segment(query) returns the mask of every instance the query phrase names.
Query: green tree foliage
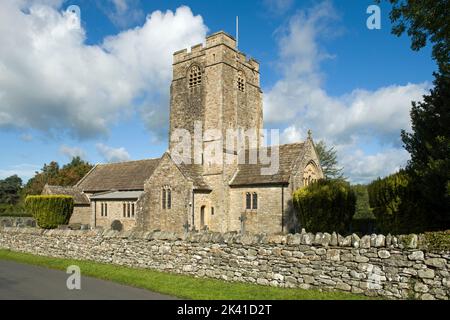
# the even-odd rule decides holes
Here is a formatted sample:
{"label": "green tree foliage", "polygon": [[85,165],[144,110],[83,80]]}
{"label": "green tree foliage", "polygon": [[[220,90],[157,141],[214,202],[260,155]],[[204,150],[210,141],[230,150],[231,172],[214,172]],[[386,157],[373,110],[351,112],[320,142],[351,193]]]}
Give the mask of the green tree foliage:
{"label": "green tree foliage", "polygon": [[38,227],[46,229],[53,229],[59,226],[68,224],[73,211],[74,203],[73,197],[61,195],[48,195],[44,196],[28,196],[25,201],[25,208],[36,220]]}
{"label": "green tree foliage", "polygon": [[368,189],[370,205],[376,218],[376,224],[378,232],[386,233],[399,234],[418,233],[427,229],[426,225],[425,212],[418,201],[417,195],[418,191],[415,185],[407,171],[403,170],[399,172],[382,179],[378,179],[369,184]]}
{"label": "green tree foliage", "polygon": [[332,147],[327,146],[324,141],[319,141],[315,146],[324,175],[326,179],[343,179],[343,168],[338,166],[337,155],[337,151]]}
{"label": "green tree foliage", "polygon": [[22,186],[22,180],[16,175],[7,178],[3,180],[0,180],[0,203],[3,204],[14,205],[18,203],[20,199],[20,193]]}
{"label": "green tree foliage", "polygon": [[449,73],[450,51],[449,43],[450,37],[450,27],[448,14],[450,4],[448,0],[389,0],[392,5],[392,10],[390,14],[390,19],[393,24],[392,33],[399,37],[406,32],[411,39],[411,49],[417,51],[426,46],[429,41],[432,45],[432,55],[438,65],[441,72],[445,73]]}
{"label": "green tree foliage", "polygon": [[294,193],[293,197],[299,220],[301,227],[310,232],[331,232],[335,231],[344,234],[348,231],[352,218],[355,212],[356,196],[349,183],[342,180],[320,180],[306,187],[298,190]]}
{"label": "green tree foliage", "polygon": [[[434,86],[429,95],[424,96],[424,102],[413,102],[411,113],[412,133],[402,132],[402,139],[406,150],[410,153],[411,157],[405,172],[394,175],[402,178],[407,187],[400,185],[394,188],[392,176],[374,183],[373,189],[387,189],[380,194],[390,191],[396,192],[399,199],[389,198],[383,202],[392,204],[399,203],[403,211],[385,211],[384,217],[391,217],[386,222],[390,220],[393,227],[408,230],[413,230],[419,228],[423,230],[441,230],[450,228],[450,109],[449,105],[450,97],[449,91],[450,85],[450,50],[449,46],[450,34],[450,27],[448,15],[449,0],[389,0],[392,5],[390,16],[393,26],[392,33],[399,36],[405,33],[411,38],[411,48],[416,51],[424,47],[429,43],[432,45],[432,56],[440,69],[435,75]],[[380,200],[377,195],[369,192],[371,201],[379,204]],[[383,206],[379,206],[377,210],[381,215]]]}
{"label": "green tree foliage", "polygon": [[423,102],[414,102],[411,112],[412,128],[412,134],[402,130],[402,138],[405,149],[412,155],[407,167],[411,178],[417,186],[418,192],[418,199],[423,205],[427,213],[427,225],[430,230],[441,230],[450,227],[450,196],[449,192],[450,178],[450,77],[442,75],[435,74],[436,78],[434,82],[435,87],[431,91],[429,95],[425,95]]}
{"label": "green tree foliage", "polygon": [[357,185],[353,185],[352,188],[355,193],[356,197],[356,207],[355,214],[353,218],[354,219],[374,219],[375,217],[372,212],[369,201],[369,197],[367,185],[363,185],[359,184]]}
{"label": "green tree foliage", "polygon": [[23,210],[17,207],[20,200],[22,187],[22,180],[16,175],[7,178],[3,180],[0,180],[0,215],[16,214]]}
{"label": "green tree foliage", "polygon": [[44,165],[40,172],[36,172],[35,176],[29,180],[24,189],[24,195],[40,195],[45,185],[46,184],[64,186],[73,186],[92,169],[92,165],[82,160],[78,157],[74,157],[72,161],[61,168],[57,162],[53,162]]}

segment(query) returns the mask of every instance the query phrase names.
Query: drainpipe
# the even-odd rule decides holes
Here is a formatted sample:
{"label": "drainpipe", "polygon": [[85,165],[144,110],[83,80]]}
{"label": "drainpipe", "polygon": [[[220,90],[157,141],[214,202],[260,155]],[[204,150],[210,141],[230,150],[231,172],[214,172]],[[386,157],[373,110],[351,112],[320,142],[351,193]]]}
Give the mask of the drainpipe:
{"label": "drainpipe", "polygon": [[195,228],[195,194],[193,189],[192,191],[192,230],[196,229]]}
{"label": "drainpipe", "polygon": [[282,222],[281,220],[282,228],[282,233],[284,233],[284,186],[281,186],[281,207],[282,213],[281,211]]}

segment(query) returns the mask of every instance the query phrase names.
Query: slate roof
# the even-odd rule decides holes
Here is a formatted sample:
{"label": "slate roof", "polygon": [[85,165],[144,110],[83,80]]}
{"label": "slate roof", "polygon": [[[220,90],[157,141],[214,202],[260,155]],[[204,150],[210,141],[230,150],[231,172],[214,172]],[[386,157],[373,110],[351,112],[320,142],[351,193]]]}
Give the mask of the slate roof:
{"label": "slate roof", "polygon": [[74,199],[74,203],[77,204],[90,204],[89,198],[78,188],[74,187],[68,187],[56,186],[46,185],[44,188],[44,193],[52,195],[63,195],[72,196]]}
{"label": "slate roof", "polygon": [[[279,170],[273,175],[261,175],[261,169],[270,167],[261,163],[258,158],[258,163],[254,164],[249,164],[249,150],[246,150],[246,164],[239,164],[235,175],[230,184],[232,186],[254,185],[275,184],[288,184],[292,172],[293,166],[298,158],[306,152],[305,143],[296,143],[292,144],[279,145]],[[271,155],[272,148],[268,148],[268,155]]]}
{"label": "slate roof", "polygon": [[184,175],[187,178],[193,182],[194,186],[195,189],[200,190],[211,190],[211,187],[204,181],[203,176],[203,169],[202,165],[190,164],[192,165],[182,164],[177,165],[177,166]]}
{"label": "slate roof", "polygon": [[81,180],[80,180],[76,186],[86,192],[94,192],[94,193],[113,190],[121,191],[144,190],[144,182],[152,175],[160,160],[160,158],[156,159],[150,159],[108,164],[98,164]]}

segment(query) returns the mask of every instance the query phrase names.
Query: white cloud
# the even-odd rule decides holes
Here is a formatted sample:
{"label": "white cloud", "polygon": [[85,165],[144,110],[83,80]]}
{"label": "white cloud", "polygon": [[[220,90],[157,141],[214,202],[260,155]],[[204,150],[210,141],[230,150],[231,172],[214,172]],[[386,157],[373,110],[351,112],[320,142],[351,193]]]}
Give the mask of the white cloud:
{"label": "white cloud", "polygon": [[0,169],[0,179],[4,179],[11,176],[16,175],[17,175],[22,179],[24,183],[34,176],[36,172],[40,171],[41,167],[41,166],[30,164],[20,164],[18,165],[14,165],[7,169]]}
{"label": "white cloud", "polygon": [[126,149],[122,147],[120,148],[113,148],[100,143],[96,145],[96,146],[98,153],[104,158],[106,162],[110,163],[127,161],[130,160],[130,156]]}
{"label": "white cloud", "polygon": [[188,7],[180,7],[175,12],[169,11],[165,12],[155,11],[147,17],[144,25],[107,38],[101,45],[86,45],[85,29],[74,27],[73,16],[55,9],[60,1],[51,1],[54,6],[38,5],[34,2],[6,0],[0,3],[0,37],[2,41],[0,48],[0,128],[29,128],[56,135],[67,133],[82,140],[108,134],[110,126],[123,116],[135,110],[149,114],[149,130],[159,133],[167,128],[168,110],[168,92],[171,76],[172,52],[203,41],[207,31],[201,16],[194,16]]}
{"label": "white cloud", "polygon": [[71,147],[66,145],[62,145],[60,148],[60,153],[61,153],[66,156],[70,159],[77,157],[79,157],[83,159],[86,155],[85,151],[81,148],[77,147]]}
{"label": "white cloud", "polygon": [[380,152],[368,155],[359,149],[348,152],[342,152],[343,157],[341,161],[342,165],[344,166],[346,175],[349,176],[352,182],[363,183],[368,183],[377,178],[386,176],[395,172],[405,165],[405,163],[411,158],[405,149],[389,148]]}
{"label": "white cloud", "polygon": [[[410,115],[411,101],[421,100],[428,87],[427,83],[384,86],[373,91],[356,89],[349,93],[338,97],[331,96],[324,90],[320,64],[325,59],[334,58],[319,46],[320,37],[334,33],[334,24],[339,18],[336,14],[336,10],[329,1],[325,1],[306,11],[300,12],[291,18],[287,27],[276,32],[279,44],[279,57],[282,76],[265,94],[264,106],[265,121],[272,126],[286,127],[282,135],[283,142],[291,142],[303,137],[308,129],[312,129],[316,140],[324,139],[327,144],[336,146],[338,157],[344,167],[345,173],[353,182],[367,182],[377,177],[389,174],[406,164],[408,154],[401,148],[400,133],[402,129],[410,130]],[[365,147],[366,142],[373,146],[371,151]]]}

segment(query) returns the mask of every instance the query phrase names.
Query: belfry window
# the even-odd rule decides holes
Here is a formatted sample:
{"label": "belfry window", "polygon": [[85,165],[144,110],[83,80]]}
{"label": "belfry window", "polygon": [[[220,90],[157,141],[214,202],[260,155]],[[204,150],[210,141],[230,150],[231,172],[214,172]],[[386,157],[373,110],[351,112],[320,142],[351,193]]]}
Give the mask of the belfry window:
{"label": "belfry window", "polygon": [[242,71],[239,71],[238,74],[237,83],[237,87],[239,91],[244,92],[245,92],[245,78]]}
{"label": "belfry window", "polygon": [[202,82],[202,76],[200,68],[198,66],[194,66],[190,69],[189,74],[189,88],[191,89],[200,86]]}

